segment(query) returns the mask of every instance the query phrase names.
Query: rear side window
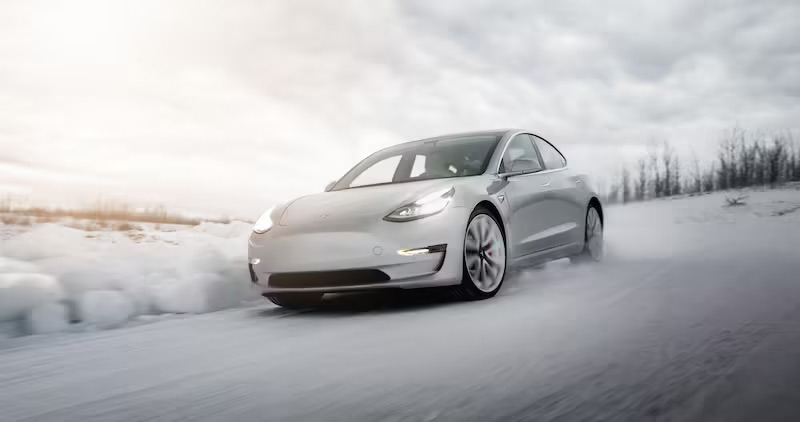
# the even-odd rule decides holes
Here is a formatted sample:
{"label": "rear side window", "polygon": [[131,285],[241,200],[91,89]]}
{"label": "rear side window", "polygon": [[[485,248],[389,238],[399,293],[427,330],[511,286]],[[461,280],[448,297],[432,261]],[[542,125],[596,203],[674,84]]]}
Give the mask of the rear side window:
{"label": "rear side window", "polygon": [[516,171],[530,172],[542,170],[542,166],[533,144],[531,137],[526,134],[518,134],[509,143],[507,147],[500,166],[500,172],[518,172]]}
{"label": "rear side window", "polygon": [[547,169],[553,169],[564,168],[566,165],[566,160],[562,154],[553,146],[548,142],[541,138],[534,136],[535,143],[541,155]]}

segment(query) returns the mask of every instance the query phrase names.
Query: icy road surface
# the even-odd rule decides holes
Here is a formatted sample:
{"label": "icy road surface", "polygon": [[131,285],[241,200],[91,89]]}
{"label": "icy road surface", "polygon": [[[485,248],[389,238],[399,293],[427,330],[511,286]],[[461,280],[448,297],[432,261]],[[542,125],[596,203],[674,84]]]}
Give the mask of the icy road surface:
{"label": "icy road surface", "polygon": [[[208,421],[595,421],[800,421],[800,222],[792,209],[796,204],[772,201],[770,206],[720,209],[718,197],[655,202],[608,212],[609,259],[604,264],[578,268],[554,262],[542,270],[517,273],[494,300],[469,303],[450,302],[426,295],[333,297],[326,309],[309,312],[287,312],[267,304],[107,331],[27,337],[0,342],[0,419],[7,421],[128,421],[167,420]],[[702,205],[684,213],[680,208],[695,203]]]}

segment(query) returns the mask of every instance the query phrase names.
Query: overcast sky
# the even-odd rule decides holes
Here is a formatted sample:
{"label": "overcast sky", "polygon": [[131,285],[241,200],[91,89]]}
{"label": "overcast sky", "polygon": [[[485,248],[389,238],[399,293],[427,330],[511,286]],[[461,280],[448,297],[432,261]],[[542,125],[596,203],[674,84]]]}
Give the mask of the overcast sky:
{"label": "overcast sky", "polygon": [[365,155],[384,145],[456,131],[505,127],[528,127],[561,147],[574,164],[595,172],[615,168],[618,157],[635,157],[650,140],[668,138],[682,151],[712,152],[721,131],[736,124],[749,129],[797,130],[800,112],[800,1],[781,1],[417,1],[220,1],[6,0],[0,3],[0,190],[56,203],[78,204],[101,197],[215,213],[230,213],[252,218],[273,202],[320,190]]}

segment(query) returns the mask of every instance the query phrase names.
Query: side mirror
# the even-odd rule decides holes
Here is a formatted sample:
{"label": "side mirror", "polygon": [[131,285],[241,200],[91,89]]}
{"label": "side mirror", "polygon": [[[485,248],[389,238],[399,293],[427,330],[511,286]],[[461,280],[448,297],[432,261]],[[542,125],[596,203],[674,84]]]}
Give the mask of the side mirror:
{"label": "side mirror", "polygon": [[336,180],[335,180],[326,185],[324,192],[328,192],[334,187],[337,182]]}

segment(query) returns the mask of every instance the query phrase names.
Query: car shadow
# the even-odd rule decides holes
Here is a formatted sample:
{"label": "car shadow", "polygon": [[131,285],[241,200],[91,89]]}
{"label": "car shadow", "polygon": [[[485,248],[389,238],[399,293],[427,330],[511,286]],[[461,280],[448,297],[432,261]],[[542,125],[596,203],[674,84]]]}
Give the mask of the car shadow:
{"label": "car shadow", "polygon": [[327,294],[319,305],[313,308],[295,310],[269,305],[269,308],[257,311],[257,315],[263,317],[297,317],[320,316],[344,316],[361,314],[370,312],[391,313],[417,311],[422,309],[453,305],[466,302],[454,298],[443,289],[387,290],[367,292]]}
{"label": "car shadow", "polygon": [[[335,316],[350,316],[372,312],[381,313],[389,313],[410,312],[431,309],[439,309],[446,306],[455,306],[462,304],[469,306],[477,306],[476,302],[466,301],[453,297],[447,288],[408,289],[390,289],[350,293],[326,294],[321,303],[314,308],[302,309],[288,309],[275,306],[268,302],[254,311],[256,316],[265,318]],[[507,295],[513,295],[521,292],[544,288],[567,274],[580,270],[580,267],[570,265],[568,260],[559,260],[545,265],[522,267],[511,272],[497,298],[479,302],[485,302],[484,307],[497,302]]]}

